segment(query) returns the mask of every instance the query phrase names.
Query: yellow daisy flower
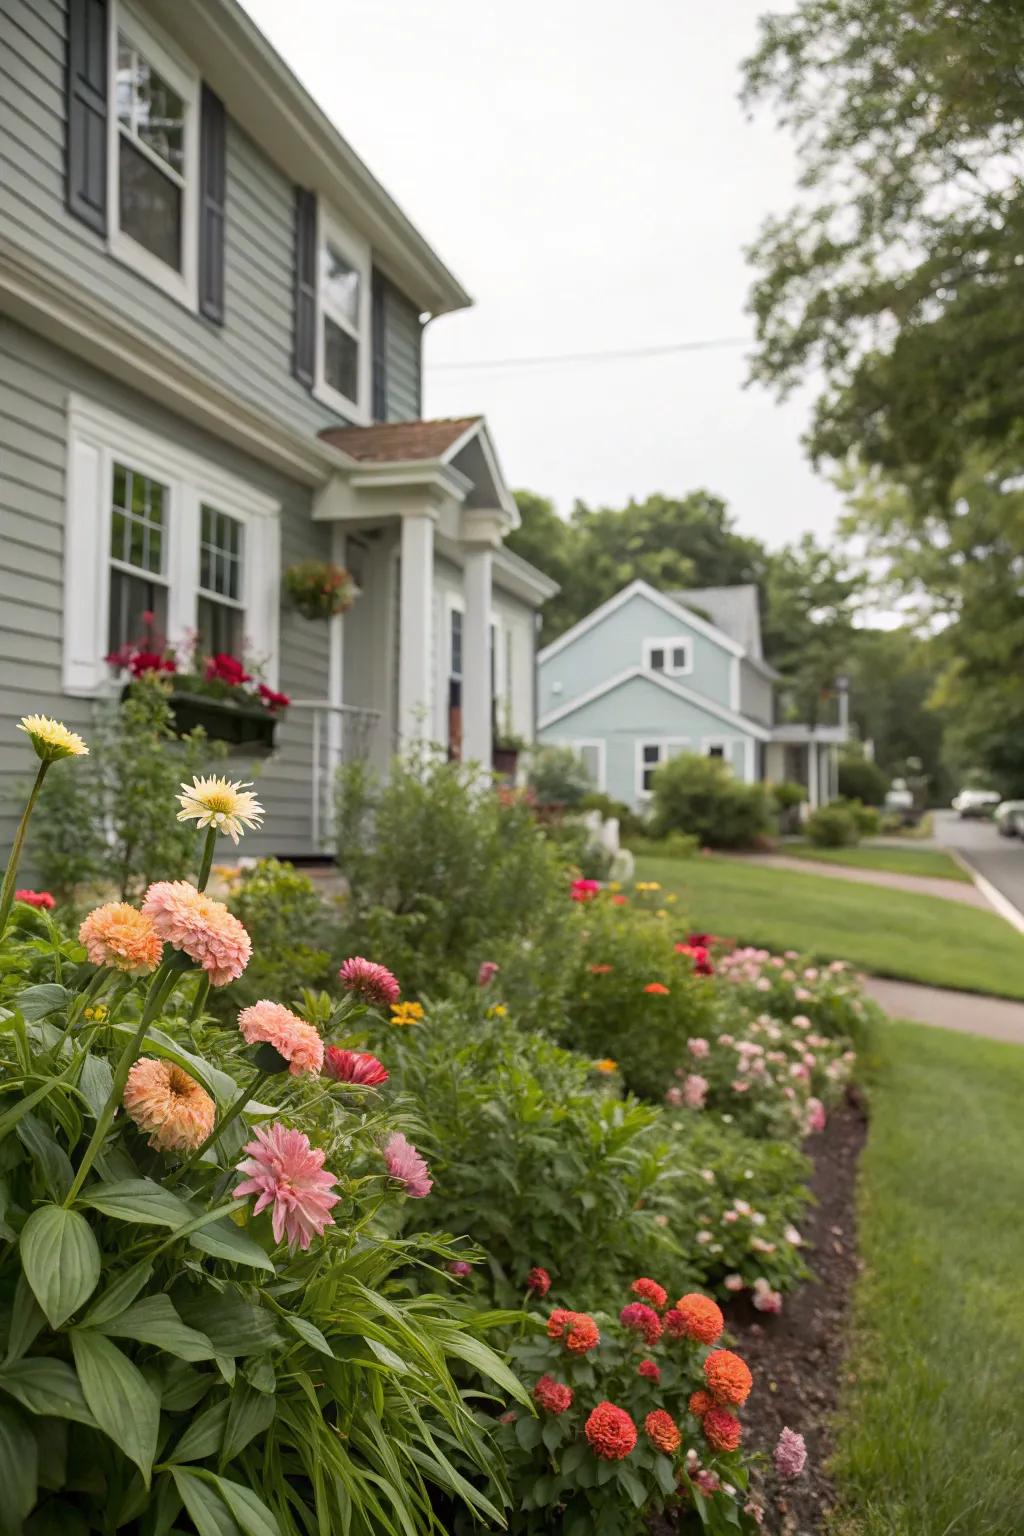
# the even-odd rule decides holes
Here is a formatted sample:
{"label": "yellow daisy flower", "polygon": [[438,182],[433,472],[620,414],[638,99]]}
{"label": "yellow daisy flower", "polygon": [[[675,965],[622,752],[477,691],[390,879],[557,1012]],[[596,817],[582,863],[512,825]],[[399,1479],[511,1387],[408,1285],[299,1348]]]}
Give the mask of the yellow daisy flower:
{"label": "yellow daisy flower", "polygon": [[213,827],[219,832],[230,836],[236,845],[245,828],[259,828],[265,812],[253,793],[249,792],[248,784],[219,777],[195,777],[191,786],[182,782],[183,793],[177,797],[182,808],[177,817],[179,821],[194,819],[199,828]]}
{"label": "yellow daisy flower", "polygon": [[603,1074],[609,1075],[613,1073],[617,1070],[617,1063],[614,1059],[608,1058],[602,1058],[593,1063],[595,1070]]}
{"label": "yellow daisy flower", "polygon": [[37,756],[45,762],[53,762],[66,757],[88,755],[89,750],[81,737],[67,728],[64,724],[42,715],[31,715],[23,718],[17,727],[29,735]]}
{"label": "yellow daisy flower", "polygon": [[412,1026],[421,1021],[424,1016],[423,1006],[417,1002],[401,1002],[396,1004],[392,1004],[390,1009],[392,1025],[401,1026]]}
{"label": "yellow daisy flower", "polygon": [[503,1018],[507,1016],[508,1010],[507,1005],[501,1003],[493,1005],[487,1009],[487,1017],[492,1018]]}

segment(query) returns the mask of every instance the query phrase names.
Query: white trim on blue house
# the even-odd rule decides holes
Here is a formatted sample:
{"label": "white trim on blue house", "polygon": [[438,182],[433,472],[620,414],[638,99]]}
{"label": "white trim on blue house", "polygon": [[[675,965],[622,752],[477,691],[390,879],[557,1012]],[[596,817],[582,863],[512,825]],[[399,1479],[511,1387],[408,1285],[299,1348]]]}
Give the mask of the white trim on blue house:
{"label": "white trim on blue house", "polygon": [[[693,647],[690,635],[683,634],[667,637],[649,637],[644,639],[642,649],[644,669],[669,677],[677,677],[691,674],[693,670]],[[666,659],[666,664],[660,668],[653,667],[651,661],[652,652],[661,649]],[[672,665],[667,659],[678,649],[683,649],[685,660],[682,666]]]}
{"label": "white trim on blue house", "polygon": [[625,670],[540,718],[537,730],[545,730],[585,706],[637,678],[645,679],[739,730],[744,735],[763,741],[773,740],[771,730],[737,714],[691,688],[656,673],[647,671],[641,667],[634,667]]}
{"label": "white trim on blue house", "polygon": [[685,623],[697,633],[717,644],[732,656],[738,658],[745,656],[744,648],[723,632],[687,608],[675,602],[641,579],[637,579],[591,612],[540,652],[538,656],[538,663],[544,663],[638,594],[645,597],[674,619]]}
{"label": "white trim on blue house", "polygon": [[[637,801],[651,799],[652,791],[644,788],[643,781],[644,774],[647,768],[659,768],[669,761],[672,757],[690,749],[692,743],[689,737],[638,737],[634,743],[634,793]],[[659,751],[659,759],[656,765],[645,764],[643,755],[644,750],[649,747],[656,747]]]}

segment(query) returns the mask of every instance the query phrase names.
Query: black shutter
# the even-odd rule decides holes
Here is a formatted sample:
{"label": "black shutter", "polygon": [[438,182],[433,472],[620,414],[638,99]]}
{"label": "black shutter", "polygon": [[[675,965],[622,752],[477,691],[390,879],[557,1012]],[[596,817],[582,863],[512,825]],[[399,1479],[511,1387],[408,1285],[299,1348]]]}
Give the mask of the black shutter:
{"label": "black shutter", "polygon": [[200,133],[199,307],[204,317],[223,325],[225,312],[224,289],[226,168],[226,122],[224,106],[219,97],[204,83],[202,87]]}
{"label": "black shutter", "polygon": [[107,0],[68,0],[68,30],[66,84],[66,191],[68,210],[99,233],[106,234],[107,225],[108,16]]}
{"label": "black shutter", "polygon": [[375,268],[372,273],[371,304],[372,383],[372,413],[375,421],[386,422],[388,418],[387,398],[386,343],[386,278]]}
{"label": "black shutter", "polygon": [[293,372],[296,378],[307,387],[312,388],[315,375],[317,299],[316,276],[317,251],[316,246],[317,206],[315,194],[297,186],[295,208],[295,260]]}

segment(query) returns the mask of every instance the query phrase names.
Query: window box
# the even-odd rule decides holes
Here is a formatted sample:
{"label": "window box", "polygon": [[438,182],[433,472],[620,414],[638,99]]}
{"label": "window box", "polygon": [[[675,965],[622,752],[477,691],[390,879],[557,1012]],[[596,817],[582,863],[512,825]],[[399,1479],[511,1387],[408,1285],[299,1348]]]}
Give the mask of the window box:
{"label": "window box", "polygon": [[[225,743],[229,755],[251,758],[267,757],[275,750],[277,725],[281,715],[269,711],[260,704],[174,689],[167,700],[173,712],[176,732],[185,734],[200,726],[210,739]],[[126,697],[131,685],[125,685],[121,698]]]}

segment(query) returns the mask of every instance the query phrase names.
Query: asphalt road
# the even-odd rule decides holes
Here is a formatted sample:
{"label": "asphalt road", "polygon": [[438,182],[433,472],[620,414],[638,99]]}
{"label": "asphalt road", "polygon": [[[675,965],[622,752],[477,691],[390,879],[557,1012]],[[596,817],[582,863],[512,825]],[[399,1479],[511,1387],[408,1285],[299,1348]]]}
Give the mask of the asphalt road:
{"label": "asphalt road", "polygon": [[935,844],[955,850],[1024,916],[1024,842],[1016,838],[1003,838],[997,832],[993,824],[987,820],[959,819],[954,811],[941,811],[934,815]]}

